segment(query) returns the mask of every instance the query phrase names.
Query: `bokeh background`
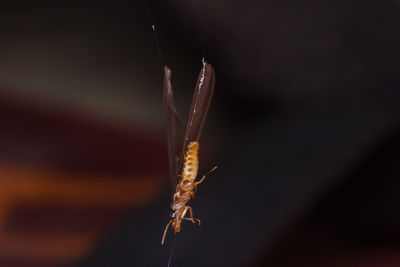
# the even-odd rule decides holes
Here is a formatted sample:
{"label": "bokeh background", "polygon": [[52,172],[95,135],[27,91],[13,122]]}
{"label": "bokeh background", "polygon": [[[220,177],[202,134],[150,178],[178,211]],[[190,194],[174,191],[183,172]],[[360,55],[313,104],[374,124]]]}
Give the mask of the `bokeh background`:
{"label": "bokeh background", "polygon": [[[400,104],[399,62],[400,58],[400,2],[396,0],[372,1],[277,1],[147,0],[152,22],[142,1],[50,2],[3,3],[0,14],[0,266],[26,267],[37,266],[166,266],[171,255],[171,266],[400,266]],[[165,246],[160,245],[162,233],[169,218],[171,189],[168,174],[165,129],[162,102],[162,60],[172,69],[178,111],[186,118],[202,57],[214,66],[217,78],[215,94],[201,141],[200,174],[216,165],[220,166],[199,188],[196,198],[191,202],[195,215],[202,220],[201,228],[186,222],[178,235],[169,234]],[[159,57],[151,27],[155,23],[163,59]]]}

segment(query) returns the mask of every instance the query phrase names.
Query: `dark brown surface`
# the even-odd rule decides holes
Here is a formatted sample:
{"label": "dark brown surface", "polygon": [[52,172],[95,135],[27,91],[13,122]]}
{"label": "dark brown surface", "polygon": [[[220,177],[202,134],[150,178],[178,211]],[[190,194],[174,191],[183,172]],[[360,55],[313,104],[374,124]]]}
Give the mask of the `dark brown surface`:
{"label": "dark brown surface", "polygon": [[175,185],[175,180],[178,173],[178,167],[181,160],[182,151],[183,147],[183,142],[184,132],[181,119],[176,109],[174,102],[174,95],[171,82],[171,70],[165,66],[164,69],[164,78],[163,93],[164,109],[166,121],[166,129],[168,152],[168,156],[170,176],[172,187]]}
{"label": "dark brown surface", "polygon": [[175,106],[174,101],[174,96],[171,81],[171,70],[167,67],[164,68],[164,85],[163,89],[164,93],[164,106],[166,118],[166,124],[168,147],[169,160],[172,184],[175,185],[177,176],[180,172],[183,156],[186,150],[187,145],[192,141],[199,141],[213,95],[215,84],[215,75],[213,67],[209,64],[204,62],[202,69],[199,73],[193,96],[185,129],[182,128],[182,123]]}

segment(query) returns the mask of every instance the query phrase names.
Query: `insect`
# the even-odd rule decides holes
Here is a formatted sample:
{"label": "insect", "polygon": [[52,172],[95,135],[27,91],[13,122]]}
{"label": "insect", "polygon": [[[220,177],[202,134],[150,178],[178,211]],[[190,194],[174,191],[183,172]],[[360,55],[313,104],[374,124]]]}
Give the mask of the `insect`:
{"label": "insect", "polygon": [[199,139],[203,128],[214,91],[215,79],[214,68],[203,60],[203,65],[196,84],[188,118],[185,131],[184,131],[181,121],[174,104],[174,97],[171,82],[171,72],[168,67],[164,66],[164,83],[163,87],[164,95],[164,106],[167,124],[167,131],[168,153],[171,180],[175,189],[171,205],[172,211],[171,218],[165,228],[162,238],[161,244],[163,244],[170,224],[175,234],[180,231],[183,220],[187,220],[200,225],[200,220],[193,217],[193,212],[191,207],[186,204],[194,197],[198,185],[203,182],[207,175],[217,168],[216,166],[200,179],[196,182],[199,160],[198,161]]}

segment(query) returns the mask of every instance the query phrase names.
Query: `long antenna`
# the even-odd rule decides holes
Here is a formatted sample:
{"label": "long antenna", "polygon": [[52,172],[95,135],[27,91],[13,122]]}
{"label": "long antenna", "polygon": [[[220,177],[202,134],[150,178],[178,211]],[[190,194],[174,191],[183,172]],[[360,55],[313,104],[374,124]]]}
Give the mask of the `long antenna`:
{"label": "long antenna", "polygon": [[151,27],[152,27],[153,36],[156,44],[156,47],[161,63],[163,69],[166,64],[165,63],[165,61],[161,51],[160,44],[157,33],[156,28],[153,17],[150,11],[150,9],[146,1],[144,0],[142,0],[142,2],[145,8],[150,21],[152,25]]}

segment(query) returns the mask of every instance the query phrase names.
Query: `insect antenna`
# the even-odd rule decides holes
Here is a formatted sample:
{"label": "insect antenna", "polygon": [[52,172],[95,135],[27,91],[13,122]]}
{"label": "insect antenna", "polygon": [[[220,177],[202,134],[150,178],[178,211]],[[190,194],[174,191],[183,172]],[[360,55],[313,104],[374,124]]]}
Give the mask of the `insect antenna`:
{"label": "insect antenna", "polygon": [[162,67],[163,69],[165,65],[166,66],[165,62],[161,49],[160,43],[157,32],[153,17],[149,7],[146,1],[147,0],[142,0],[143,5],[146,10],[146,12],[152,25],[151,26],[153,34],[153,37],[156,45],[156,49],[158,53]]}
{"label": "insect antenna", "polygon": [[172,220],[170,220],[166,226],[163,233],[161,244],[163,245],[165,240],[166,235],[170,225],[172,222]]}

